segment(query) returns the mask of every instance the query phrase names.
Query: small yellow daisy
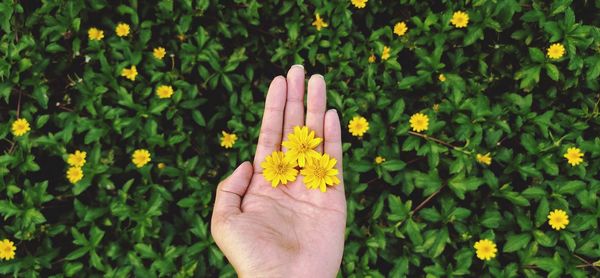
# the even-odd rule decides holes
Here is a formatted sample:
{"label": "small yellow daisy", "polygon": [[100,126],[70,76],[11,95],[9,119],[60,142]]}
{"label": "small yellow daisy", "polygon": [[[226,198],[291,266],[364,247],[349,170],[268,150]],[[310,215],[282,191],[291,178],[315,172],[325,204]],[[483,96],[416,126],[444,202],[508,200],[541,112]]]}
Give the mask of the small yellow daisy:
{"label": "small yellow daisy", "polygon": [[68,156],[67,163],[71,166],[79,167],[83,167],[86,162],[86,152],[84,151],[76,150],[73,154],[69,154]]}
{"label": "small yellow daisy", "polygon": [[70,182],[74,184],[81,180],[83,177],[83,172],[81,168],[82,167],[69,167],[69,168],[67,171],[66,176],[69,181]]}
{"label": "small yellow daisy", "polygon": [[369,128],[369,124],[367,120],[364,117],[360,116],[354,116],[352,120],[349,122],[348,127],[349,131],[353,136],[360,137],[364,135],[368,130]]}
{"label": "small yellow daisy", "polygon": [[318,157],[321,155],[315,149],[324,139],[315,136],[315,132],[306,127],[295,126],[293,132],[287,135],[288,140],[281,143],[283,147],[287,148],[285,155],[292,160],[296,161],[300,167],[304,167],[307,160],[311,157]]}
{"label": "small yellow daisy", "polygon": [[467,13],[461,11],[457,11],[456,13],[455,11],[452,17],[451,22],[455,27],[459,28],[463,28],[467,26],[469,21],[469,17]]}
{"label": "small yellow daisy", "polygon": [[385,61],[385,60],[389,59],[390,55],[390,53],[391,49],[389,47],[385,46],[384,47],[382,51],[381,58],[381,59]]}
{"label": "small yellow daisy", "polygon": [[368,59],[369,64],[370,63],[374,63],[376,60],[376,56],[373,54],[371,54]]}
{"label": "small yellow daisy", "polygon": [[4,239],[0,241],[0,259],[7,260],[9,260],[14,259],[15,255],[16,248],[13,242],[7,239]]}
{"label": "small yellow daisy", "polygon": [[338,175],[338,171],[335,167],[337,160],[327,154],[323,154],[316,158],[314,157],[310,157],[305,167],[300,171],[304,178],[304,182],[307,188],[312,189],[319,189],[323,192],[326,192],[326,186],[334,186],[340,183],[340,181],[337,176]]}
{"label": "small yellow daisy", "polygon": [[132,155],[132,162],[137,168],[141,168],[142,167],[151,161],[151,155],[148,150],[144,149],[136,149]]}
{"label": "small yellow daisy", "polygon": [[128,24],[124,23],[119,23],[116,28],[115,31],[117,35],[117,36],[121,37],[125,37],[125,36],[129,35],[130,31],[130,27]]}
{"label": "small yellow daisy", "polygon": [[153,55],[155,58],[160,60],[164,58],[166,54],[166,52],[165,48],[161,47],[158,47],[153,49]]}
{"label": "small yellow daisy", "polygon": [[374,160],[376,164],[381,164],[387,160],[385,158],[381,156],[377,156]]}
{"label": "small yellow daisy", "polygon": [[496,244],[492,241],[487,239],[484,239],[479,241],[474,244],[474,248],[476,249],[476,255],[479,259],[484,260],[490,260],[495,257],[497,252],[497,248]]}
{"label": "small yellow daisy", "polygon": [[12,125],[11,128],[13,135],[18,137],[23,135],[30,131],[30,125],[27,120],[23,118],[18,118],[20,119],[15,120]]}
{"label": "small yellow daisy", "polygon": [[172,87],[167,85],[161,85],[156,89],[156,93],[158,97],[162,99],[165,98],[170,98],[173,94],[174,91]]}
{"label": "small yellow daisy", "polygon": [[491,155],[488,151],[488,153],[481,155],[483,154],[478,154],[476,155],[476,159],[479,163],[487,165],[491,165],[492,161]]}
{"label": "small yellow daisy", "polygon": [[276,187],[280,184],[286,184],[289,182],[295,181],[298,173],[298,170],[294,168],[297,166],[297,162],[285,156],[283,152],[278,151],[274,151],[271,155],[267,156],[263,162],[260,164],[263,169],[263,175],[266,181],[271,182],[272,187]]}
{"label": "small yellow daisy", "polygon": [[421,113],[417,113],[413,115],[412,115],[409,121],[411,126],[412,130],[418,132],[425,131],[428,129],[429,119],[427,115]]}
{"label": "small yellow daisy", "polygon": [[103,39],[104,37],[104,32],[101,30],[94,27],[93,27],[89,29],[88,30],[88,36],[89,40],[94,41],[98,41]]}
{"label": "small yellow daisy", "polygon": [[237,135],[233,133],[231,133],[231,134],[224,131],[222,131],[222,134],[221,141],[220,145],[225,148],[232,148],[235,143],[237,139]]}
{"label": "small yellow daisy", "polygon": [[583,162],[583,155],[584,155],[579,148],[571,147],[570,147],[564,155],[564,158],[566,158],[568,163],[572,166],[576,166]]}
{"label": "small yellow daisy", "polygon": [[365,7],[367,2],[369,1],[367,0],[351,0],[351,3],[357,8],[361,9]]}
{"label": "small yellow daisy", "polygon": [[395,24],[394,29],[394,33],[399,36],[403,36],[407,31],[408,30],[407,26],[405,22],[399,22]]}
{"label": "small yellow daisy", "polygon": [[128,69],[126,68],[122,69],[121,73],[121,77],[122,76],[133,81],[135,80],[137,75],[138,75],[137,69],[135,65],[133,65]]}
{"label": "small yellow daisy", "polygon": [[328,24],[322,19],[318,13],[315,14],[316,20],[311,24],[316,27],[317,31],[319,31],[323,28],[328,27]]}
{"label": "small yellow daisy", "polygon": [[445,82],[446,80],[446,78],[444,74],[439,74],[438,79],[440,82]]}
{"label": "small yellow daisy", "polygon": [[556,44],[552,44],[547,50],[547,54],[549,58],[554,59],[558,59],[564,56],[565,52],[565,48],[562,44],[558,43],[554,43]]}
{"label": "small yellow daisy", "polygon": [[569,223],[569,218],[566,212],[562,210],[558,209],[555,209],[555,210],[549,213],[548,217],[549,221],[548,222],[551,227],[556,230],[560,230],[566,228],[566,227]]}

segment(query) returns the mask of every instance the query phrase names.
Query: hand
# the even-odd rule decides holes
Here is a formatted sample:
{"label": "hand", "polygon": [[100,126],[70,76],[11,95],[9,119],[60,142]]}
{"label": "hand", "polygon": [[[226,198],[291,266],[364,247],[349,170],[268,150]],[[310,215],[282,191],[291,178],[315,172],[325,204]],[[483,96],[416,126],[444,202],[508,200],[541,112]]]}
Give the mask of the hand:
{"label": "hand", "polygon": [[[253,164],[244,161],[231,176],[221,182],[218,187],[211,223],[211,232],[217,244],[241,277],[335,277],[340,267],[344,245],[344,236],[346,217],[346,203],[344,191],[342,159],[341,131],[339,118],[335,110],[326,111],[326,86],[322,75],[313,75],[308,82],[308,95],[306,119],[304,109],[304,67],[297,65],[288,70],[287,79],[280,75],[273,79],[268,90],[260,134]],[[274,188],[264,179],[260,163],[275,150],[280,150],[282,140],[287,140],[287,135],[293,131],[293,127],[304,125],[315,131],[315,135],[325,140],[317,147],[318,152],[325,152],[337,160],[337,166],[341,183],[333,187],[328,187],[326,192],[307,189],[300,174],[294,182]]]}

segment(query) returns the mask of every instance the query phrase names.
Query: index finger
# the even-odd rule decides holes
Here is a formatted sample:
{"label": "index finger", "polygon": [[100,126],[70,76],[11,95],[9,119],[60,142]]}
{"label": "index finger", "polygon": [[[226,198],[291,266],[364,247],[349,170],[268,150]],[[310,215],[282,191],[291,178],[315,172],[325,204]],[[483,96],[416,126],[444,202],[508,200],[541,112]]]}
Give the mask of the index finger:
{"label": "index finger", "polygon": [[287,90],[286,79],[282,76],[277,76],[271,83],[267,94],[260,132],[253,165],[254,165],[254,173],[262,173],[262,168],[260,164],[264,159],[274,151],[280,150],[282,135],[283,123],[285,106],[287,95]]}

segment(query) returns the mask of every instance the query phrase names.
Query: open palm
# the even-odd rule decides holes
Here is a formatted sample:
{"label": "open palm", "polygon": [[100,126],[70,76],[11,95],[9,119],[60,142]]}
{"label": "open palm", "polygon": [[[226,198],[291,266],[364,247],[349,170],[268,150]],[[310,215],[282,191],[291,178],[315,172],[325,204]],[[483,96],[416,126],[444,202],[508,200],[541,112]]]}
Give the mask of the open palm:
{"label": "open palm", "polygon": [[[273,79],[268,91],[258,144],[253,164],[244,161],[231,176],[221,182],[218,187],[211,223],[212,234],[217,244],[241,277],[335,277],[341,262],[344,243],[344,231],[346,219],[346,204],[342,168],[342,154],[340,121],[335,110],[326,111],[326,86],[322,75],[313,75],[308,82],[307,110],[305,115],[304,99],[305,91],[304,87],[305,79],[303,66],[294,66],[288,71],[287,78],[280,76]],[[264,178],[262,174],[261,162],[274,151],[282,150],[281,143],[295,127],[304,125],[315,131],[316,136],[324,138],[323,143],[317,147],[317,151],[327,153],[338,161],[336,166],[339,172],[340,184],[333,187],[328,187],[326,192],[306,189],[301,175],[293,182],[273,188]]]}

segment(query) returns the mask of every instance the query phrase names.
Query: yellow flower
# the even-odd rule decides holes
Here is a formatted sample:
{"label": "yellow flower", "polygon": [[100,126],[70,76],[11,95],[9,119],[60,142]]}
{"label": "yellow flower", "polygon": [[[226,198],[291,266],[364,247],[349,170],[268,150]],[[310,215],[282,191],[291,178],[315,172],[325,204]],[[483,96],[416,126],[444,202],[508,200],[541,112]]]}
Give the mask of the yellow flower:
{"label": "yellow flower", "polygon": [[559,43],[554,43],[556,44],[552,44],[547,50],[547,56],[553,59],[558,59],[564,56],[565,50],[565,49],[563,45]]}
{"label": "yellow flower", "polygon": [[222,136],[220,145],[225,148],[232,148],[235,143],[235,142],[237,139],[237,135],[232,133],[230,134],[224,131],[222,131]]}
{"label": "yellow flower", "polygon": [[388,48],[390,47],[384,46],[381,56],[382,61],[383,60],[387,60],[390,56],[390,50],[392,49]]}
{"label": "yellow flower", "polygon": [[371,54],[368,59],[369,64],[370,63],[374,63],[376,60],[376,56],[373,54]]}
{"label": "yellow flower", "polygon": [[455,11],[452,17],[451,22],[455,27],[459,28],[463,28],[467,26],[469,21],[469,17],[467,13],[461,11],[457,11],[456,13]]}
{"label": "yellow flower", "polygon": [[88,36],[89,40],[96,41],[102,40],[104,37],[104,32],[101,30],[94,27],[88,29]]}
{"label": "yellow flower", "polygon": [[128,24],[124,23],[119,23],[117,26],[115,31],[116,31],[117,36],[122,37],[126,36],[128,35],[130,31],[130,27]]}
{"label": "yellow flower", "polygon": [[569,223],[569,218],[565,211],[559,209],[555,209],[555,210],[549,213],[548,217],[549,221],[548,222],[551,227],[556,230],[560,230],[566,228],[566,227]]}
{"label": "yellow flower", "polygon": [[27,120],[23,118],[22,118],[15,120],[12,125],[12,132],[14,136],[21,136],[30,131],[30,126]]}
{"label": "yellow flower", "polygon": [[317,158],[311,157],[307,162],[306,166],[301,170],[301,173],[304,177],[304,181],[307,188],[311,189],[315,189],[319,188],[322,192],[326,192],[326,187],[336,185],[340,183],[340,181],[337,176],[338,175],[338,171],[335,167],[337,160],[331,157],[328,154],[324,154]]}
{"label": "yellow flower", "polygon": [[476,254],[479,259],[484,260],[489,260],[495,257],[496,257],[497,249],[496,245],[493,241],[486,239],[484,239],[479,241],[474,244],[474,248],[476,249]]}
{"label": "yellow flower", "polygon": [[161,162],[160,163],[159,162],[157,166],[159,170],[160,168],[161,170],[165,168],[166,166],[166,164]]}
{"label": "yellow flower", "polygon": [[162,85],[157,88],[156,93],[159,98],[169,98],[171,97],[173,93],[173,88],[170,86],[166,85]]}
{"label": "yellow flower", "polygon": [[438,81],[445,82],[446,80],[446,78],[444,74],[439,74],[438,79],[440,80]]}
{"label": "yellow flower", "polygon": [[69,181],[70,182],[74,184],[81,180],[83,177],[83,172],[81,168],[82,167],[70,167],[67,171],[66,176]]}
{"label": "yellow flower", "polygon": [[144,149],[136,149],[132,155],[132,161],[138,169],[142,167],[151,161],[151,155],[148,150]]}
{"label": "yellow flower", "polygon": [[320,155],[317,151],[313,150],[322,142],[322,138],[315,137],[315,132],[310,130],[305,126],[301,127],[295,125],[293,133],[288,134],[288,141],[282,142],[282,146],[286,147],[288,151],[284,154],[290,159],[297,162],[300,167],[304,167],[308,158],[313,157],[319,157]]}
{"label": "yellow flower", "polygon": [[135,65],[132,65],[129,69],[125,68],[121,71],[121,76],[126,77],[126,78],[131,80],[134,81],[138,73]]}
{"label": "yellow flower", "polygon": [[153,56],[157,59],[163,59],[166,54],[166,52],[165,48],[161,47],[158,47],[153,49]]}
{"label": "yellow flower", "polygon": [[323,20],[317,12],[315,15],[316,18],[315,21],[312,23],[313,27],[314,25],[319,32],[322,28],[328,27],[328,24],[324,21]]}
{"label": "yellow flower", "polygon": [[184,34],[178,34],[177,37],[178,40],[182,42],[186,40],[186,35]]}
{"label": "yellow flower", "polygon": [[375,161],[376,164],[380,164],[386,161],[386,159],[385,158],[381,156],[377,156],[374,161]]}
{"label": "yellow flower", "polygon": [[434,104],[432,108],[433,108],[434,112],[439,112],[439,110],[440,104],[436,104],[438,103]]}
{"label": "yellow flower", "polygon": [[583,155],[584,155],[579,148],[570,147],[564,155],[564,158],[566,158],[568,162],[571,166],[575,166],[578,165],[583,162]]}
{"label": "yellow flower", "polygon": [[357,8],[363,8],[365,7],[367,2],[369,1],[367,0],[351,0],[351,3]]}
{"label": "yellow flower", "polygon": [[407,26],[405,22],[399,22],[395,24],[394,29],[394,33],[399,36],[403,36],[407,31],[408,30]]}
{"label": "yellow flower", "polygon": [[3,239],[0,243],[0,259],[7,260],[14,259],[15,255],[16,247],[14,246],[14,242],[11,241],[7,239]]}
{"label": "yellow flower", "polygon": [[477,154],[476,156],[476,160],[480,163],[487,165],[491,165],[492,159],[490,154],[489,152],[483,155],[481,154]]}
{"label": "yellow flower", "polygon": [[428,129],[429,120],[428,116],[421,113],[417,113],[413,115],[412,115],[409,121],[410,121],[411,129],[412,127],[413,131],[419,132],[424,131]]}
{"label": "yellow flower", "polygon": [[82,152],[78,150],[76,150],[73,154],[69,154],[68,156],[67,163],[71,166],[79,167],[83,167],[86,162],[86,151]]}
{"label": "yellow flower", "polygon": [[267,156],[263,162],[260,164],[263,169],[263,175],[265,179],[271,183],[272,187],[276,187],[280,184],[287,184],[288,182],[295,181],[297,176],[298,172],[295,168],[297,165],[296,161],[293,160],[286,157],[284,153],[279,151],[274,151],[271,155]]}
{"label": "yellow flower", "polygon": [[364,117],[360,116],[354,116],[352,120],[349,123],[348,128],[350,133],[354,136],[361,137],[369,128],[369,124],[367,120]]}

